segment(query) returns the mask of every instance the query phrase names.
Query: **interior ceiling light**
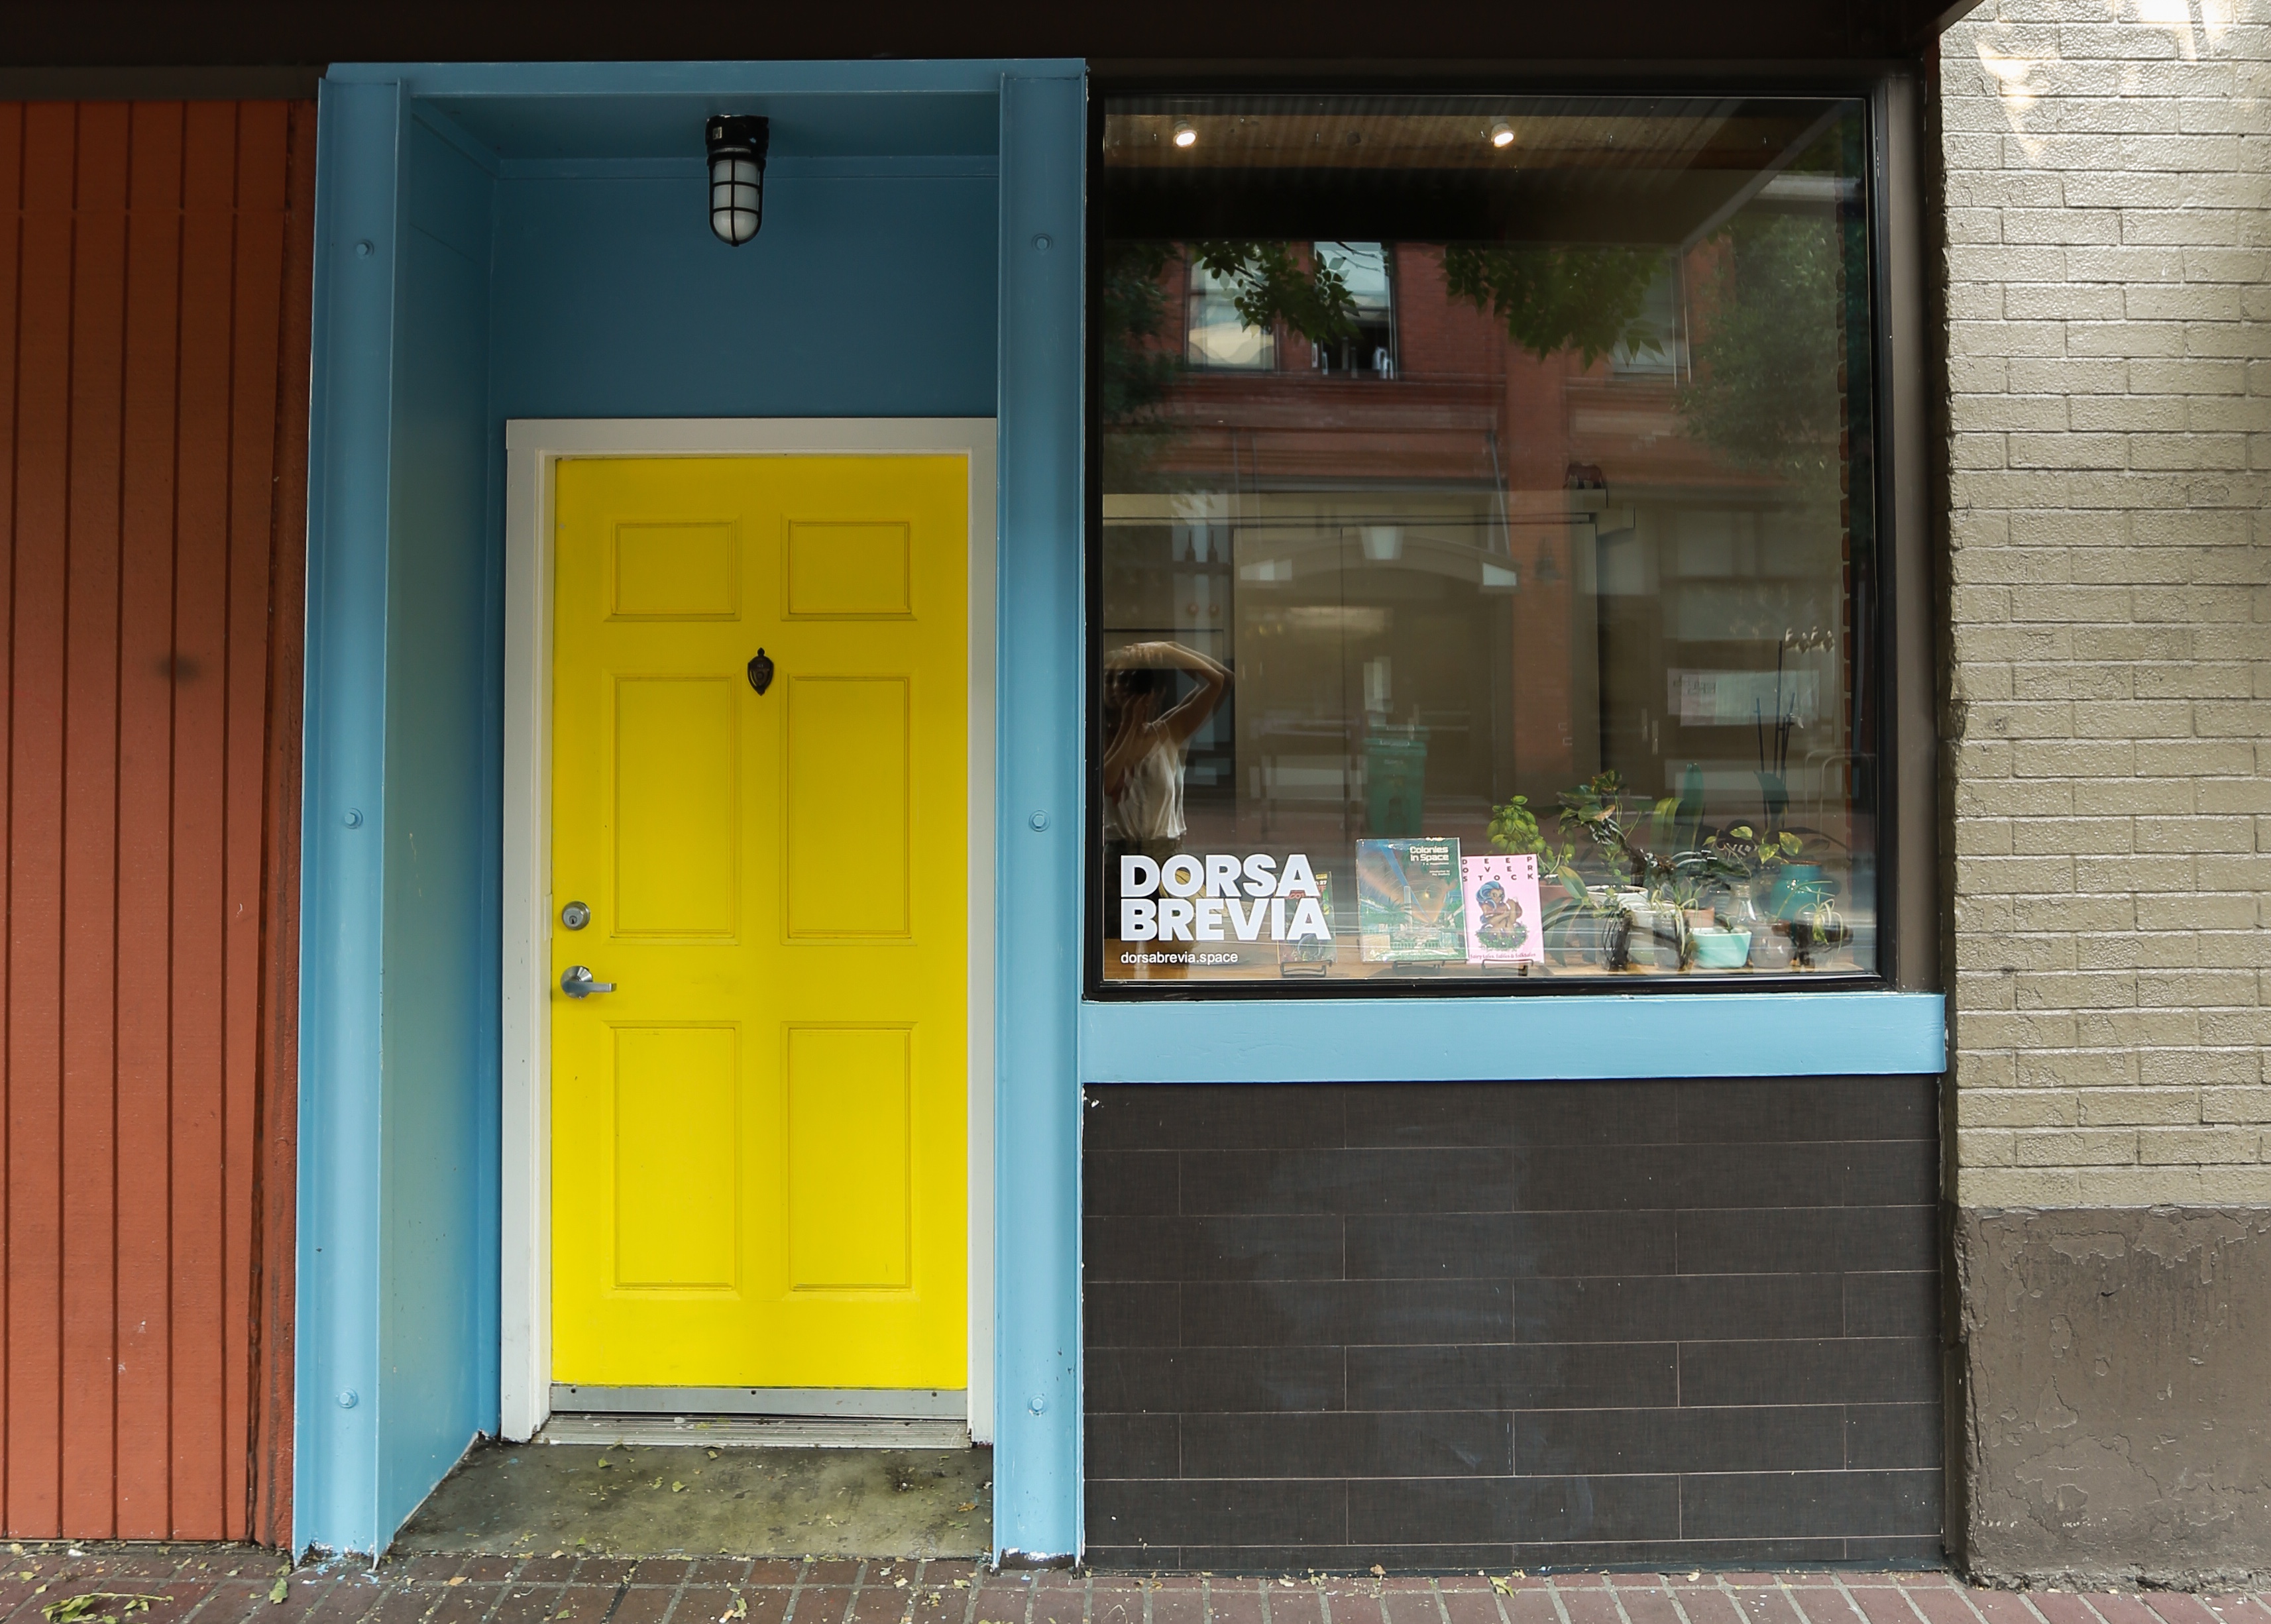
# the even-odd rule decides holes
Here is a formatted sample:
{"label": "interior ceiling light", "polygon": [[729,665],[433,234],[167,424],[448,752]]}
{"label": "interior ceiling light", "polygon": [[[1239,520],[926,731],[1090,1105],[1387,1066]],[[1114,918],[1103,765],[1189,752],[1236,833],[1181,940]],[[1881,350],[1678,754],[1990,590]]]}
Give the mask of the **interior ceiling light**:
{"label": "interior ceiling light", "polygon": [[1173,127],[1173,142],[1178,148],[1188,148],[1195,144],[1198,136],[1195,130],[1188,122],[1178,121]]}
{"label": "interior ceiling light", "polygon": [[1508,122],[1501,120],[1492,123],[1488,132],[1490,142],[1493,147],[1502,149],[1511,145],[1515,138],[1515,131]]}
{"label": "interior ceiling light", "polygon": [[769,142],[769,119],[760,115],[721,115],[708,119],[705,130],[710,182],[710,221],[714,235],[730,246],[739,246],[757,235],[762,221],[763,174]]}

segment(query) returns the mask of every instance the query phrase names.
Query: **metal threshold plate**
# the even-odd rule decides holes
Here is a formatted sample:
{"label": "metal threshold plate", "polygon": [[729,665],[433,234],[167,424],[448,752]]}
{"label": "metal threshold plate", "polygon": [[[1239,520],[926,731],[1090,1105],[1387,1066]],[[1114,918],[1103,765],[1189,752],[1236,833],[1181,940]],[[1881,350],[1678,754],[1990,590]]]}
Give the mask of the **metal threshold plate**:
{"label": "metal threshold plate", "polygon": [[637,1387],[554,1383],[550,1405],[555,1414],[587,1413],[677,1417],[739,1416],[842,1419],[943,1420],[965,1421],[968,1412],[967,1391],[961,1389],[800,1389],[724,1387]]}
{"label": "metal threshold plate", "polygon": [[644,1448],[679,1446],[928,1450],[967,1449],[972,1444],[967,1427],[961,1420],[584,1413],[556,1413],[538,1435],[544,1444],[624,1445]]}

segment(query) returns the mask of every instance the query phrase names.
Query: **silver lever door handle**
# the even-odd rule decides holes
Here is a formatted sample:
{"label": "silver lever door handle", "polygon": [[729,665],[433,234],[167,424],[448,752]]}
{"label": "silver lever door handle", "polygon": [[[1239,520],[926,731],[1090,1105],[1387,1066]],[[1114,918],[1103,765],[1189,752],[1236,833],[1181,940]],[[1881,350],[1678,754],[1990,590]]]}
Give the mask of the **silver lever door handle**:
{"label": "silver lever door handle", "polygon": [[562,991],[569,997],[581,999],[597,994],[608,993],[616,990],[615,983],[595,980],[589,968],[581,965],[574,965],[562,972],[560,982]]}

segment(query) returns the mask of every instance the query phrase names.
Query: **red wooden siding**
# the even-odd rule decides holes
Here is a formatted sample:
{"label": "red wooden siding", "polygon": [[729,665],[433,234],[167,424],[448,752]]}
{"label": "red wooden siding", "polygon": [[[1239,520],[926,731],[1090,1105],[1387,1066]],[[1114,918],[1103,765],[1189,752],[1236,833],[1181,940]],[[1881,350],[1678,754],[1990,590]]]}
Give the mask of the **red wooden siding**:
{"label": "red wooden siding", "polygon": [[0,103],[0,500],[10,564],[0,587],[0,759],[7,868],[0,979],[0,1523],[11,1536],[288,1539],[296,866],[313,108],[301,103]]}

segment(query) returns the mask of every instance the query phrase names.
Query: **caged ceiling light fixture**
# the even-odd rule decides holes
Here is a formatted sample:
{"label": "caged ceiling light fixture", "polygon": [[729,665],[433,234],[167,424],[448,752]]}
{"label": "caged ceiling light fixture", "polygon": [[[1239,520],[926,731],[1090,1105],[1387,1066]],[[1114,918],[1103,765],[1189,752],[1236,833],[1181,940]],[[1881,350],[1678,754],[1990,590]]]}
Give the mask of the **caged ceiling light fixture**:
{"label": "caged ceiling light fixture", "polygon": [[763,174],[769,142],[769,119],[754,115],[719,115],[708,119],[705,129],[710,187],[710,221],[714,235],[730,246],[738,247],[756,236],[762,224]]}

